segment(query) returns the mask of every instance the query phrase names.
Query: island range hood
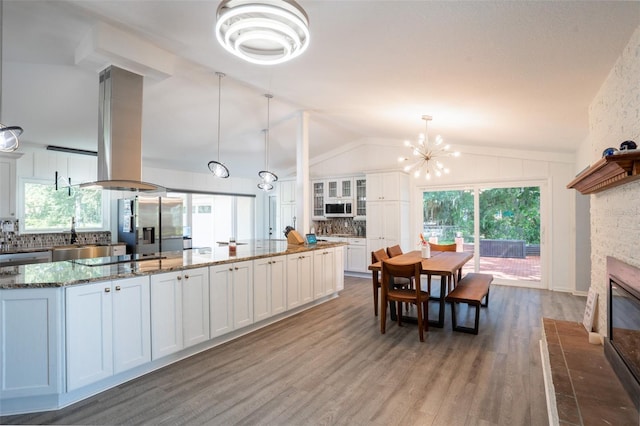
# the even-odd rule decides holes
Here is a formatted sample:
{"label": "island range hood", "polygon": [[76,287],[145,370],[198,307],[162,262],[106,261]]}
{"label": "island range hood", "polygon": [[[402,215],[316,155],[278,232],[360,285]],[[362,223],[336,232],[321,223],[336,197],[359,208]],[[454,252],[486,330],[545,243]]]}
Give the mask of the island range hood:
{"label": "island range hood", "polygon": [[141,181],[142,157],[142,120],[143,80],[142,76],[114,66],[110,66],[101,72],[99,78],[99,121],[98,144],[98,164],[97,181],[80,184],[80,187],[99,187],[103,189],[142,192],[166,192],[166,188],[159,185]]}

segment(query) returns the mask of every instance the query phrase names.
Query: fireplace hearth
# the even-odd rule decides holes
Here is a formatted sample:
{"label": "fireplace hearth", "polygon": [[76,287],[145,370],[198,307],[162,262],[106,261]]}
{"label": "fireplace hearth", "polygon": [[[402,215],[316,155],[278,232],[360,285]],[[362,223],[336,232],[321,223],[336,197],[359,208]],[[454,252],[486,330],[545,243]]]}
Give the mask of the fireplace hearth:
{"label": "fireplace hearth", "polygon": [[640,269],[625,263],[612,257],[607,257],[607,271],[609,281],[607,299],[608,329],[608,337],[605,341],[604,348],[605,355],[616,374],[629,394],[636,407],[640,411]]}

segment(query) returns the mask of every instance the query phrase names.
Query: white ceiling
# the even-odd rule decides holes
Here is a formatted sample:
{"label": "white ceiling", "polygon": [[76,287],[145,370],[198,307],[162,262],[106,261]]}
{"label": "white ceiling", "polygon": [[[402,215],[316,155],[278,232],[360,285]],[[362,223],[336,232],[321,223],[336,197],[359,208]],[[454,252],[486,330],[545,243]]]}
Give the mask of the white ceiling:
{"label": "white ceiling", "polygon": [[[309,49],[295,61],[270,67],[248,64],[224,51],[212,35],[218,1],[156,0],[132,1],[31,1],[5,0],[3,22],[2,123],[24,127],[23,143],[97,149],[98,71],[111,63],[145,74],[143,129],[143,158],[146,164],[165,165],[176,169],[206,171],[206,162],[216,158],[218,90],[217,70],[228,74],[222,81],[221,161],[227,164],[233,176],[253,177],[264,165],[264,138],[261,130],[266,127],[267,103],[263,95],[271,92],[270,168],[282,175],[294,167],[299,111],[309,110],[311,158],[373,138],[399,144],[425,130],[421,115],[433,115],[429,134],[439,133],[462,153],[466,146],[505,147],[573,153],[588,134],[588,106],[640,22],[640,2],[602,1],[340,1],[314,0],[300,1],[310,18],[311,43]],[[80,48],[91,32],[106,37],[83,54]]]}

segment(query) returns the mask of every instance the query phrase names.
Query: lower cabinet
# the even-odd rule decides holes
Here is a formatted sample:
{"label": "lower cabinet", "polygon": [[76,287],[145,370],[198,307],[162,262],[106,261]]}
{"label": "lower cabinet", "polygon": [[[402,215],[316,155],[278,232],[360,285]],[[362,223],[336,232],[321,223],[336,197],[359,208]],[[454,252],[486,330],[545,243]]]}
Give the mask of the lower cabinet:
{"label": "lower cabinet", "polygon": [[56,394],[61,392],[63,380],[63,311],[62,304],[64,296],[62,288],[39,288],[34,289],[0,290],[0,409],[4,399]]}
{"label": "lower cabinet", "polygon": [[287,287],[286,274],[286,256],[277,256],[254,261],[254,280],[253,284],[254,318],[256,322],[278,314],[286,310],[286,291]]}
{"label": "lower cabinet", "polygon": [[73,286],[66,289],[66,350],[67,372],[67,390],[73,390],[150,361],[151,357],[150,343],[149,300],[149,277],[136,277],[121,280],[102,282],[79,286]]}
{"label": "lower cabinet", "polygon": [[311,251],[299,254],[293,254],[287,255],[287,268],[286,272],[287,276],[287,309],[291,309],[309,302],[313,301],[313,255]]}
{"label": "lower cabinet", "polygon": [[349,245],[343,248],[345,253],[344,260],[344,270],[358,272],[367,272],[369,263],[366,254],[366,240],[362,238],[357,239],[353,238],[348,239]]}
{"label": "lower cabinet", "polygon": [[210,336],[209,299],[209,269],[204,267],[153,275],[151,277],[151,320],[152,342],[152,358],[157,359],[198,343],[208,340]]}
{"label": "lower cabinet", "polygon": [[344,253],[345,249],[343,246],[338,246],[333,249],[335,253],[335,286],[335,291],[340,291],[344,289],[344,273],[345,267],[344,263],[345,259]]}
{"label": "lower cabinet", "polygon": [[254,322],[253,294],[253,261],[246,261],[229,264],[210,266],[210,322],[211,337],[215,337],[249,325]]}
{"label": "lower cabinet", "polygon": [[314,251],[313,272],[313,278],[314,298],[319,298],[331,294],[335,292],[336,276],[336,269],[335,252],[333,248]]}

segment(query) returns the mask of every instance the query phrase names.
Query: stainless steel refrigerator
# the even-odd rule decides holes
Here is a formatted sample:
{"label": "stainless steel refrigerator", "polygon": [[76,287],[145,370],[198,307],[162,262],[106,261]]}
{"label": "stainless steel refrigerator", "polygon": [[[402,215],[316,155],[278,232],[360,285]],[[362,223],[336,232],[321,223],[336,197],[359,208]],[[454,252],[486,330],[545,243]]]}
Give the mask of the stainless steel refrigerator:
{"label": "stainless steel refrigerator", "polygon": [[127,253],[134,254],[147,254],[168,251],[182,250],[182,200],[177,198],[135,196],[134,198],[118,200],[118,240],[125,243],[127,247]]}

